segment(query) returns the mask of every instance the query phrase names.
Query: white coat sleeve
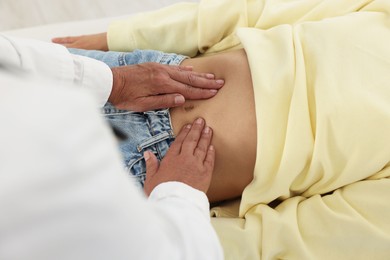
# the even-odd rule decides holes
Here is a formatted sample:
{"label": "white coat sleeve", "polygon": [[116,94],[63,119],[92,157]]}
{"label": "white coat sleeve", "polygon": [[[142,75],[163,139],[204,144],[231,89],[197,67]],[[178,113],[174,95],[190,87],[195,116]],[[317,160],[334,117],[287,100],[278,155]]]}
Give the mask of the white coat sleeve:
{"label": "white coat sleeve", "polygon": [[71,83],[76,86],[86,89],[97,99],[99,106],[103,106],[106,103],[111,92],[113,80],[110,68],[105,64],[99,61],[85,57],[70,54],[64,46],[35,40],[11,37],[4,34],[0,34],[0,60],[10,65],[23,69],[31,74],[40,76],[49,79],[56,80],[56,85],[67,84]]}
{"label": "white coat sleeve", "polygon": [[80,90],[67,87],[55,87],[23,77],[9,77],[0,71],[0,109],[7,112],[1,113],[0,145],[0,259],[135,259],[214,259],[223,259],[221,246],[208,216],[208,201],[204,194],[183,184],[173,182],[162,184],[155,189],[149,200],[137,189],[123,169],[116,141],[98,112],[94,100]]}

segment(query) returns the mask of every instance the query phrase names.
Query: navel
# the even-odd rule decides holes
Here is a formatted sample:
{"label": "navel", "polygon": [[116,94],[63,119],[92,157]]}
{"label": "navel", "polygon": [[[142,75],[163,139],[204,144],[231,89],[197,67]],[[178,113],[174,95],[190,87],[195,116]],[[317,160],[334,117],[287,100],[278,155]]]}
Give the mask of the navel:
{"label": "navel", "polygon": [[196,107],[192,104],[188,104],[190,105],[184,105],[184,110],[187,112],[193,111],[192,110]]}

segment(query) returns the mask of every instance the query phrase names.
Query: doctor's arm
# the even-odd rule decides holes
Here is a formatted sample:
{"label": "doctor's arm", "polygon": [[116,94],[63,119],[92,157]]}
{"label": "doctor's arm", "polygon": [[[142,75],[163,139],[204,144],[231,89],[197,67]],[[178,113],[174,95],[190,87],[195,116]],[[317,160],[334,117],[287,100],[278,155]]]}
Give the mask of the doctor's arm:
{"label": "doctor's arm", "polygon": [[193,72],[191,67],[175,66],[169,66],[156,63],[149,63],[117,67],[111,69],[102,62],[86,57],[71,54],[64,46],[50,43],[27,39],[15,38],[0,34],[0,52],[2,61],[13,66],[23,69],[31,74],[54,80],[60,84],[72,84],[90,91],[98,101],[99,106],[103,106],[108,100],[120,109],[127,109],[135,111],[142,111],[179,106],[185,103],[185,99],[204,99],[213,97],[223,85],[223,81],[216,80],[212,74]]}
{"label": "doctor's arm", "polygon": [[[67,87],[53,87],[52,83],[19,76],[8,78],[0,72],[1,89],[0,108],[9,112],[0,114],[2,125],[0,139],[1,171],[0,194],[0,231],[1,235],[0,252],[0,259],[223,259],[222,252],[217,236],[210,223],[208,199],[203,192],[184,183],[179,178],[155,182],[160,170],[164,170],[163,162],[157,169],[155,164],[149,165],[153,178],[153,189],[148,200],[135,186],[123,168],[119,151],[109,128],[96,110],[96,104],[89,94]],[[204,124],[186,129],[185,136],[194,131],[200,139]],[[174,153],[173,157],[179,157],[180,153]]]}

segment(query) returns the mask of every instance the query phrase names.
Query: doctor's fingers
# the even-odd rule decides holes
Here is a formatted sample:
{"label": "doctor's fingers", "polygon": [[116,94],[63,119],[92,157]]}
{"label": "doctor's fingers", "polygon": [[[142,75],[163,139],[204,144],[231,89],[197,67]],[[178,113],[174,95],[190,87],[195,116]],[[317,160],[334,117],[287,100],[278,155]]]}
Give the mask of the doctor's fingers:
{"label": "doctor's fingers", "polygon": [[205,121],[201,118],[197,118],[192,124],[188,124],[184,126],[177,136],[175,140],[168,151],[170,153],[179,154],[183,154],[195,155],[195,151],[201,138],[202,132],[205,126]]}
{"label": "doctor's fingers", "polygon": [[212,137],[213,133],[211,128],[209,126],[205,126],[201,134],[200,139],[196,148],[195,147],[194,155],[202,162],[204,162],[206,158],[208,152],[210,148]]}
{"label": "doctor's fingers", "polygon": [[202,118],[197,118],[193,123],[189,132],[183,141],[181,152],[182,153],[188,154],[195,155],[195,150],[197,147],[202,135],[202,133],[205,127],[205,120]]}
{"label": "doctor's fingers", "polygon": [[200,95],[205,95],[215,94],[224,84],[224,79],[215,79],[215,75],[207,73],[202,73],[186,70],[179,67],[171,66],[170,70],[167,71],[172,81],[173,86],[177,87],[176,91],[184,96],[189,99],[198,99]]}
{"label": "doctor's fingers", "polygon": [[175,140],[170,147],[168,151],[168,153],[172,153],[176,155],[180,154],[182,148],[183,142],[190,131],[192,126],[190,125],[192,124],[188,124],[184,125],[176,137]]}

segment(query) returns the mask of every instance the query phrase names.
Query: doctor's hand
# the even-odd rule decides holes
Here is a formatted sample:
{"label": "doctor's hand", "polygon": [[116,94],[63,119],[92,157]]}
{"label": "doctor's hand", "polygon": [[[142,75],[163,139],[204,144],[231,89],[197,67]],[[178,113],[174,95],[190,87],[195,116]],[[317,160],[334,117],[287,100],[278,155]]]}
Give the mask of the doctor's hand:
{"label": "doctor's hand", "polygon": [[146,161],[146,166],[147,170],[144,191],[148,197],[153,189],[160,184],[165,182],[174,181],[181,182],[186,184],[205,193],[208,191],[210,185],[213,169],[214,171],[215,149],[211,144],[212,134],[212,129],[205,125],[205,121],[199,117],[192,125],[185,125],[169,149],[166,155],[160,163],[152,152],[148,151],[143,154]]}
{"label": "doctor's hand", "polygon": [[108,100],[115,106],[120,109],[132,110],[138,112],[180,106],[184,104],[186,99],[207,99],[213,97],[224,84],[223,79],[216,80],[213,74],[193,72],[192,67],[184,66],[173,66],[150,62],[136,65],[124,66],[111,68],[113,75],[113,85],[111,94]]}
{"label": "doctor's hand", "polygon": [[74,48],[92,50],[97,50],[108,51],[107,34],[106,32],[102,33],[77,36],[60,37],[54,38],[53,37],[52,42],[63,45],[68,48]]}

